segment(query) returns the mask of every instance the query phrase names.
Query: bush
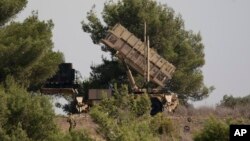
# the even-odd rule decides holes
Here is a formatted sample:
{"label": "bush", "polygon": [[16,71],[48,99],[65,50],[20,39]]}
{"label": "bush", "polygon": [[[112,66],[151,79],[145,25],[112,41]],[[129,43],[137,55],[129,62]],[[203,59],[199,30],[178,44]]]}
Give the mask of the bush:
{"label": "bush", "polygon": [[151,105],[149,98],[146,94],[141,96],[129,95],[126,86],[122,86],[118,91],[116,87],[114,97],[104,99],[99,105],[95,105],[90,112],[91,117],[98,123],[100,127],[100,131],[107,140],[131,141],[144,140],[156,140],[156,137],[154,137],[154,134],[149,125],[151,117],[150,118],[149,113]]}
{"label": "bush", "polygon": [[127,88],[124,86],[119,90],[115,89],[115,96],[108,99],[104,99],[99,105],[96,105],[91,109],[90,114],[94,121],[99,124],[100,128],[99,129],[102,134],[107,140],[116,141],[136,141],[141,140],[145,141],[160,140],[159,137],[165,134],[172,136],[174,129],[172,121],[161,114],[157,115],[153,117],[150,116],[151,103],[149,98],[147,94],[140,95],[136,95],[128,94]]}
{"label": "bush", "polygon": [[194,139],[194,141],[228,141],[229,139],[229,125],[226,123],[220,120],[214,118],[210,118],[205,124],[204,128],[199,132],[195,134]]}
{"label": "bush", "polygon": [[160,113],[158,114],[152,118],[151,123],[152,131],[153,129],[156,133],[163,134],[172,134],[174,131],[174,126],[172,120],[164,116],[162,116],[164,115]]}
{"label": "bush", "polygon": [[8,139],[13,140],[20,139],[19,135],[23,136],[22,140],[27,140],[23,138],[26,138],[32,140],[45,140],[51,135],[59,131],[58,130],[53,120],[55,116],[54,113],[51,102],[47,97],[34,95],[29,94],[25,89],[19,86],[13,81],[10,79],[5,88],[1,85],[0,96],[0,122],[3,134],[1,134],[2,138],[4,135],[7,141]]}
{"label": "bush", "polygon": [[55,116],[50,99],[47,97],[28,93],[23,87],[19,86],[10,78],[4,85],[0,85],[0,140],[3,141],[42,141],[46,140],[51,141],[87,141],[92,140],[83,132],[73,132],[65,134],[61,133],[54,122]]}
{"label": "bush", "polygon": [[83,131],[75,131],[71,132],[64,137],[64,140],[67,141],[90,141],[93,139],[89,139],[91,138]]}

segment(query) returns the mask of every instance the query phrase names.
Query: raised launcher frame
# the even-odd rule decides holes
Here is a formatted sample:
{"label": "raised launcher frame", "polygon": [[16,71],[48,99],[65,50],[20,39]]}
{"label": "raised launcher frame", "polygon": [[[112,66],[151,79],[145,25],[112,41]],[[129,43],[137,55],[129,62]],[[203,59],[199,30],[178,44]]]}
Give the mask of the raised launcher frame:
{"label": "raised launcher frame", "polygon": [[[139,92],[144,90],[138,88],[135,83],[134,79],[130,71],[129,66],[136,70],[139,74],[144,75],[149,72],[150,81],[158,85],[159,87],[150,92],[148,91],[149,94],[155,94],[151,96],[151,101],[154,103],[155,99],[157,103],[152,105],[152,109],[151,114],[155,114],[163,109],[164,106],[168,110],[173,100],[169,101],[168,102],[169,98],[166,98],[166,95],[171,95],[175,97],[175,101],[174,105],[178,105],[178,100],[176,94],[170,93],[164,91],[164,87],[166,87],[167,83],[171,78],[176,69],[174,65],[169,62],[162,57],[154,50],[150,49],[148,55],[150,67],[148,72],[145,66],[147,65],[147,56],[145,53],[147,49],[147,45],[130,32],[124,27],[120,24],[116,24],[111,30],[109,30],[105,38],[100,41],[105,44],[105,45],[117,51],[116,53],[119,59],[123,61],[127,69],[127,73],[134,92]],[[175,109],[171,109],[167,111],[171,111]],[[156,109],[154,113],[154,108]]]}
{"label": "raised launcher frame", "polygon": [[[106,38],[101,40],[104,44],[116,50],[119,58],[124,60],[124,62],[134,69],[139,73],[142,75],[144,75],[146,71],[145,69],[147,56],[145,55],[145,51],[147,48],[146,44],[144,43],[120,24],[116,24],[112,29],[108,31]],[[166,86],[168,80],[171,79],[173,74],[175,70],[175,66],[170,63],[162,57],[155,51],[151,49],[150,48],[149,57],[150,67],[149,72],[150,80],[155,83],[162,88]]]}

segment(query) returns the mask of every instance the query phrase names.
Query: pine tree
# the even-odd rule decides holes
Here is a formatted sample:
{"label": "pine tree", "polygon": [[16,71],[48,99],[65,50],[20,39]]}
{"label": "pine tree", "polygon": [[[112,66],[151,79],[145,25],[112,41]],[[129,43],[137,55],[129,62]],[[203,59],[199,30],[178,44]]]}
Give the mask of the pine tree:
{"label": "pine tree", "polygon": [[[200,33],[194,33],[194,32],[185,30],[183,19],[175,14],[173,9],[165,5],[163,5],[151,0],[121,0],[117,2],[110,1],[105,3],[102,15],[102,19],[105,24],[103,25],[101,21],[97,16],[93,8],[87,14],[87,18],[88,22],[84,21],[82,23],[83,31],[89,33],[94,43],[99,45],[100,39],[104,38],[108,29],[118,23],[122,24],[124,26],[131,32],[141,39],[143,39],[144,27],[144,22],[146,22],[148,28],[147,33],[150,37],[150,41],[151,47],[155,49],[162,56],[167,60],[175,65],[177,68],[172,80],[168,83],[168,89],[179,94],[179,97],[185,100],[189,98],[196,99],[201,99],[204,97],[208,96],[209,90],[203,83],[203,76],[201,68],[205,63],[204,56],[204,47]],[[98,81],[107,81],[102,78],[97,78],[92,76],[102,76],[108,71],[112,72],[112,68],[109,67],[108,63],[104,61],[102,65],[92,67],[92,74],[97,74],[91,76],[90,80],[94,79],[94,81],[89,81],[95,83]],[[125,73],[123,68],[117,70],[116,74],[121,73],[113,79],[117,79]],[[111,51],[113,55],[114,51],[105,46],[101,46],[104,51]],[[118,60],[112,55],[113,60],[111,61],[116,61]],[[122,81],[126,81],[125,77]],[[111,83],[110,81],[106,83]]]}
{"label": "pine tree", "polygon": [[0,2],[0,54],[0,82],[4,81],[8,75],[14,76],[17,82],[23,85],[32,90],[39,88],[40,84],[53,75],[57,70],[58,64],[63,62],[63,53],[53,51],[52,32],[53,27],[53,23],[51,20],[47,21],[39,21],[37,13],[34,12],[31,16],[27,18],[22,22],[10,22],[8,25],[7,22],[14,16],[24,8],[27,2],[26,0],[4,0]]}

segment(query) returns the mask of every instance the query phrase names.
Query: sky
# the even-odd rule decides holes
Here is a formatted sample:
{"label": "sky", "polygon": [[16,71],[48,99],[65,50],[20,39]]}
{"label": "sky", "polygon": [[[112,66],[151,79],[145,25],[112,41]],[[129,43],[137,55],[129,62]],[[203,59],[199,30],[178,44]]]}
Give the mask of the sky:
{"label": "sky", "polygon": [[[205,57],[206,63],[203,68],[204,81],[207,86],[214,86],[215,90],[211,93],[209,97],[201,101],[195,103],[196,106],[206,105],[213,106],[220,101],[225,94],[236,96],[245,96],[250,94],[250,54],[250,14],[250,0],[156,0],[162,4],[166,4],[175,10],[176,15],[181,15],[185,24],[185,29],[194,31],[196,33],[200,32],[205,46]],[[83,78],[88,78],[90,71],[90,66],[93,64],[100,64],[102,55],[108,57],[110,53],[105,53],[101,51],[100,46],[93,44],[89,34],[83,32],[81,28],[81,21],[86,20],[86,14],[92,7],[94,4],[98,15],[101,16],[103,5],[106,0],[28,0],[28,5],[17,17],[16,21],[21,21],[30,15],[33,10],[38,10],[39,19],[44,20],[52,19],[54,23],[53,35],[54,49],[56,51],[58,50],[64,53],[66,62],[69,62],[73,63],[73,67],[81,72]]]}

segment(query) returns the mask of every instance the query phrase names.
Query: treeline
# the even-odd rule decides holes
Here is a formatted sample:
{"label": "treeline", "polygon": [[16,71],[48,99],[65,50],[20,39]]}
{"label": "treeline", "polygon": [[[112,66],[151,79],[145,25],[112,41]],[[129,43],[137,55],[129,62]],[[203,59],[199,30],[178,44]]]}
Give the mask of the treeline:
{"label": "treeline", "polygon": [[213,140],[224,141],[228,141],[229,139],[229,126],[232,124],[250,124],[250,112],[249,114],[250,106],[250,95],[249,95],[242,97],[236,97],[225,95],[221,101],[214,110],[215,111],[212,111],[208,109],[206,110],[206,114],[211,116],[211,118],[205,122],[203,129],[198,132],[194,135],[194,140],[197,141],[206,141]]}
{"label": "treeline", "polygon": [[223,99],[220,104],[220,106],[231,107],[229,108],[234,108],[238,106],[250,106],[250,95],[249,95],[242,97],[234,97],[231,95],[224,95]]}

